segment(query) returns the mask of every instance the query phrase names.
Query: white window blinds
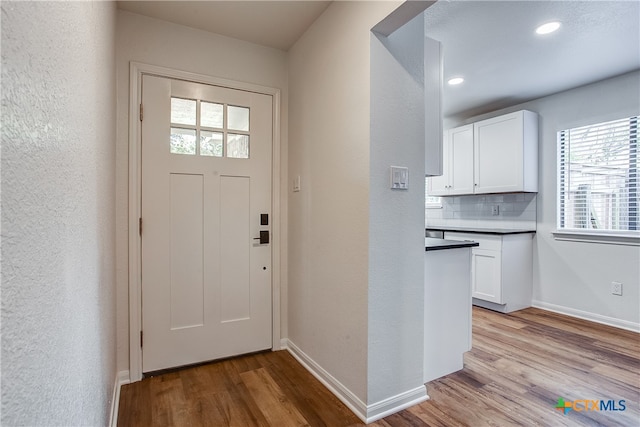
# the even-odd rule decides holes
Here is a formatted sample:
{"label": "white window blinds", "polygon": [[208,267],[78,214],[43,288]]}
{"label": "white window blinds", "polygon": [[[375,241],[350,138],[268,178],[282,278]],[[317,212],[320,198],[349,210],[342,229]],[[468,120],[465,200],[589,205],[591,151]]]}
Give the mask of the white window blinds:
{"label": "white window blinds", "polygon": [[639,233],[638,198],[638,116],[566,130],[558,132],[558,230],[592,230],[615,231]]}

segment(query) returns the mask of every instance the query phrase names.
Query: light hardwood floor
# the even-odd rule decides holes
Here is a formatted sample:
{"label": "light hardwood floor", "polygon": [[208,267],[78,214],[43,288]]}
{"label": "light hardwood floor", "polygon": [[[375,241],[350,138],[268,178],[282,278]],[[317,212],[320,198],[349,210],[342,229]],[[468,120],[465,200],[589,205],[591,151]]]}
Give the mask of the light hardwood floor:
{"label": "light hardwood floor", "polygon": [[[369,425],[382,427],[399,426],[640,426],[640,334],[634,333],[532,308],[507,315],[473,307],[473,350],[465,355],[465,369],[427,384],[430,400]],[[147,378],[139,382],[122,386],[118,426],[317,426],[342,427],[364,425],[348,409],[285,351],[249,355]],[[584,400],[615,400],[618,409],[620,400],[625,400],[625,411],[569,411],[566,415],[554,407],[561,396],[565,401]]]}

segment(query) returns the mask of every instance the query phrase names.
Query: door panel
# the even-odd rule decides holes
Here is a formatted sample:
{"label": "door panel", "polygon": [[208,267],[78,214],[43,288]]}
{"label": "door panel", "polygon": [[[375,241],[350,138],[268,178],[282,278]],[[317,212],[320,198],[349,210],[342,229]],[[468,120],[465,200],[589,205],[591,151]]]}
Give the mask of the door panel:
{"label": "door panel", "polygon": [[142,278],[143,373],[271,348],[271,246],[253,239],[269,226],[260,226],[260,214],[271,214],[272,96],[219,87],[144,75],[142,87],[144,118],[142,125]]}
{"label": "door panel", "polygon": [[227,322],[248,319],[250,315],[250,278],[249,247],[246,242],[251,240],[249,211],[250,199],[250,181],[248,177],[238,177],[222,176],[221,181],[221,196],[220,200],[221,212],[221,241],[228,242],[221,251],[221,322]]}
{"label": "door panel", "polygon": [[[204,322],[204,314],[203,303],[204,299],[203,248],[204,227],[203,220],[203,199],[204,181],[202,175],[170,174],[170,233],[171,239],[170,252],[170,299],[171,329],[202,326]],[[180,256],[187,253],[189,256]]]}

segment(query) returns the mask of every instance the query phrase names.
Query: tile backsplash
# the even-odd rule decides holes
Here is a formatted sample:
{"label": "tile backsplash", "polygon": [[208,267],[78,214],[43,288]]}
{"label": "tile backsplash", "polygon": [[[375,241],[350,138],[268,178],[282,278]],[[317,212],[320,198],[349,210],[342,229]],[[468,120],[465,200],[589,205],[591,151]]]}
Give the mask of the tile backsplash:
{"label": "tile backsplash", "polygon": [[[442,226],[491,227],[509,229],[536,229],[537,193],[511,193],[509,194],[475,195],[463,196],[450,196],[441,198],[442,208],[429,208],[425,210],[425,218],[426,226]],[[494,206],[498,207],[499,214],[494,216],[492,212]]]}

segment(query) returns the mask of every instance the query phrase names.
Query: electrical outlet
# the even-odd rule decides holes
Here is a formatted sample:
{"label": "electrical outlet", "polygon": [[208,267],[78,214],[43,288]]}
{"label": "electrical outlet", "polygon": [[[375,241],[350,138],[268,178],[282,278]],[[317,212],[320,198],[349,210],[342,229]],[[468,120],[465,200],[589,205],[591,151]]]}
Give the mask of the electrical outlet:
{"label": "electrical outlet", "polygon": [[498,216],[499,214],[499,205],[492,205],[492,215],[494,216]]}
{"label": "electrical outlet", "polygon": [[611,293],[614,295],[622,296],[622,283],[613,281],[611,284]]}

